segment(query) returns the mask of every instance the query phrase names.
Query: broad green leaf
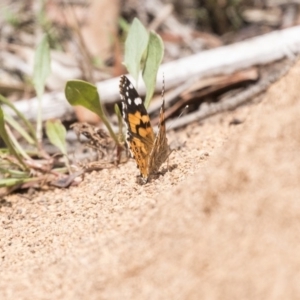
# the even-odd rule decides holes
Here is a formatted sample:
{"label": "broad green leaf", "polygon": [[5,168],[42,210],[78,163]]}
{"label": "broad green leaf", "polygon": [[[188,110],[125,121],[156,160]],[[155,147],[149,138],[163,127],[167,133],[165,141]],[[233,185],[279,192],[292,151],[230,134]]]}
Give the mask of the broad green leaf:
{"label": "broad green leaf", "polygon": [[96,86],[84,81],[80,80],[71,80],[66,83],[65,92],[65,96],[68,101],[72,106],[77,105],[81,105],[95,113],[100,117],[106,126],[112,138],[113,138],[117,144],[118,140],[107,119],[106,115],[104,114],[99,95]]}
{"label": "broad green leaf", "polygon": [[129,72],[137,82],[142,58],[147,48],[149,38],[149,34],[146,29],[139,20],[135,18],[129,30],[127,38],[125,42],[125,49],[124,64]]}
{"label": "broad green leaf", "polygon": [[143,79],[145,83],[146,89],[145,107],[148,108],[152,97],[155,90],[156,80],[157,73],[160,65],[163,58],[164,52],[164,47],[163,42],[159,35],[151,31],[150,34],[147,52],[147,56],[145,64],[143,71]]}
{"label": "broad green leaf", "polygon": [[68,101],[72,106],[76,105],[80,105],[90,110],[100,116],[100,118],[103,113],[98,92],[96,86],[93,85],[87,82],[80,80],[71,80],[66,83],[65,92],[65,96]]}
{"label": "broad green leaf", "polygon": [[50,62],[50,51],[47,37],[45,34],[37,47],[35,54],[34,63],[33,81],[34,85],[38,98],[42,96],[44,92],[45,84],[47,78],[50,74],[51,73]]}
{"label": "broad green leaf", "polygon": [[66,130],[64,126],[62,124],[60,120],[48,120],[46,123],[46,132],[47,136],[52,144],[56,146],[61,152],[62,154],[66,156],[67,155],[66,136]]}
{"label": "broad green leaf", "polygon": [[16,150],[12,142],[9,137],[5,128],[5,124],[3,111],[2,110],[0,106],[0,135],[2,139],[12,155],[15,156],[22,166],[26,168],[26,167],[20,155]]}

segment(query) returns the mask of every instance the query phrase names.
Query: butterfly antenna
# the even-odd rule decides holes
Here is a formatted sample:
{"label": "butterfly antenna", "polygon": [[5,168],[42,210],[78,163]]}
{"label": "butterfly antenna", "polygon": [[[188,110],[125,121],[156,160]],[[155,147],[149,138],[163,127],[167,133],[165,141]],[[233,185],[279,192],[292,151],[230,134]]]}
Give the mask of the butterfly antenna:
{"label": "butterfly antenna", "polygon": [[164,72],[163,74],[163,82],[161,96],[163,101],[164,101],[165,87],[165,83]]}
{"label": "butterfly antenna", "polygon": [[184,114],[189,107],[189,105],[186,105],[182,110],[178,117],[176,118],[178,119]]}

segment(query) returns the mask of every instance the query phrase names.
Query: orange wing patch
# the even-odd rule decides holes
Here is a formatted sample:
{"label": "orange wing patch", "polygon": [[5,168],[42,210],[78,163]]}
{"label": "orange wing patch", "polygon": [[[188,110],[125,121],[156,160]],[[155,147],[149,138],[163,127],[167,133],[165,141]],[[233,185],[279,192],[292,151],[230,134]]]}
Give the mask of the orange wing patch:
{"label": "orange wing patch", "polygon": [[126,76],[122,75],[119,86],[123,109],[123,117],[127,128],[126,135],[126,141],[131,153],[135,160],[140,171],[143,183],[147,182],[150,175],[157,173],[160,167],[166,160],[171,153],[170,148],[167,142],[164,112],[164,99],[160,111],[160,120],[159,129],[157,135],[155,136],[151,125],[149,116],[141,99],[136,90]]}

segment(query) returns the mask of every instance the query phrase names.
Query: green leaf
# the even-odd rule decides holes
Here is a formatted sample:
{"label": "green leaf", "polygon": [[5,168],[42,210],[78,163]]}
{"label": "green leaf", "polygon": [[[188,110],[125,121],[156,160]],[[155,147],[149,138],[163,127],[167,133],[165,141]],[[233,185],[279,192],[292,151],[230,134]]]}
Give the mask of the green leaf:
{"label": "green leaf", "polygon": [[64,126],[62,124],[60,120],[48,120],[46,123],[46,133],[48,138],[51,143],[59,149],[64,156],[64,161],[66,166],[71,173],[71,170],[67,153],[66,136],[66,130]]}
{"label": "green leaf", "polygon": [[11,169],[9,169],[9,167],[13,167],[9,165],[9,163],[0,167],[0,173],[4,174],[8,174],[14,177],[15,178],[24,179],[22,178],[27,178],[31,175],[27,172]]}
{"label": "green leaf", "polygon": [[116,103],[114,106],[114,110],[117,116],[119,121],[122,121],[123,120],[121,111],[120,110],[118,105]]}
{"label": "green leaf", "polygon": [[37,94],[38,102],[38,106],[36,126],[36,135],[38,143],[38,147],[41,147],[42,137],[42,107],[41,102],[45,87],[45,82],[51,71],[50,64],[50,51],[48,42],[47,35],[44,35],[36,50],[35,55],[34,63],[33,80],[34,86]]}
{"label": "green leaf", "polygon": [[125,32],[128,32],[130,27],[128,23],[124,18],[120,17],[118,20],[119,27]]}
{"label": "green leaf", "polygon": [[35,140],[30,136],[24,127],[11,116],[7,114],[5,116],[5,121],[21,135],[29,144],[33,145],[35,144]]}
{"label": "green leaf", "polygon": [[149,37],[149,35],[146,29],[139,20],[135,18],[129,30],[127,38],[125,42],[125,49],[124,64],[129,72],[137,82],[142,58],[147,48]]}
{"label": "green leaf", "polygon": [[14,186],[18,184],[21,184],[37,180],[36,178],[25,178],[21,179],[17,178],[3,178],[5,179],[0,179],[0,188],[3,187],[9,187]]}
{"label": "green leaf", "polygon": [[156,78],[159,67],[163,58],[164,52],[164,47],[163,42],[159,35],[151,31],[150,34],[147,52],[147,56],[145,64],[143,71],[143,78],[145,83],[146,89],[145,107],[148,108],[154,92],[156,83]]}
{"label": "green leaf", "polygon": [[[14,148],[18,154],[19,155],[21,155],[24,159],[29,160],[30,160],[30,157],[23,148],[20,144],[16,138],[10,130],[9,126],[6,131],[9,137],[11,144],[13,144]],[[9,132],[8,130],[9,128]]]}
{"label": "green leaf", "polygon": [[24,182],[24,179],[10,178],[5,178],[0,180],[0,188],[14,186],[16,185]]}
{"label": "green leaf", "polygon": [[65,95],[67,100],[72,106],[77,105],[81,105],[95,113],[100,117],[106,126],[111,136],[118,144],[118,140],[114,132],[111,127],[105,114],[104,114],[99,95],[96,86],[84,81],[80,80],[71,80],[66,83],[65,91]]}
{"label": "green leaf", "polygon": [[87,82],[80,80],[71,80],[66,83],[65,92],[65,96],[68,101],[72,106],[77,105],[81,105],[95,113],[99,116],[103,115],[103,111],[101,106],[100,99],[96,86],[93,85]]}
{"label": "green leaf", "polygon": [[62,154],[66,156],[67,155],[66,136],[66,130],[64,126],[62,124],[60,120],[48,120],[46,123],[46,132],[47,136],[52,144],[56,146],[61,152]]}
{"label": "green leaf", "polygon": [[119,138],[120,136],[122,141],[124,140],[123,133],[123,120],[121,112],[118,105],[116,103],[114,106],[114,109],[118,119],[118,120],[119,136]]}
{"label": "green leaf", "polygon": [[[6,105],[13,110],[18,117],[22,120],[30,133],[32,138],[36,141],[36,136],[35,131],[32,125],[21,112],[17,109],[16,108],[13,103],[6,98],[1,95],[0,96],[0,102]],[[5,118],[7,121],[7,117],[5,114]]]}
{"label": "green leaf", "polygon": [[45,84],[47,78],[50,74],[51,73],[50,62],[50,51],[48,42],[47,37],[48,36],[44,35],[35,52],[34,64],[33,81],[34,85],[38,98],[42,96],[44,92]]}
{"label": "green leaf", "polygon": [[26,168],[26,167],[21,157],[17,151],[16,150],[8,135],[6,130],[5,127],[4,115],[2,110],[0,106],[0,136],[3,140],[9,150],[10,153],[17,158],[17,159],[24,168]]}

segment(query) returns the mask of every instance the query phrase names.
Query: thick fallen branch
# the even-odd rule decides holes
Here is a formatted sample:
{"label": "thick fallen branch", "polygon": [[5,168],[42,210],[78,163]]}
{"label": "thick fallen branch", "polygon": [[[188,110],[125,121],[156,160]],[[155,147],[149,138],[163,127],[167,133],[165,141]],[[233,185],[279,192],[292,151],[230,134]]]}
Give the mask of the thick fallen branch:
{"label": "thick fallen branch", "polygon": [[[173,88],[194,77],[201,78],[208,76],[233,73],[233,72],[247,68],[254,65],[262,65],[287,57],[300,52],[300,25],[294,27],[270,33],[234,44],[206,51],[162,65],[159,70],[157,89],[161,91],[163,74],[166,79],[167,88]],[[65,99],[64,92],[60,93],[52,93],[46,94],[43,98],[42,106],[44,111],[43,116],[44,119],[55,118],[61,118],[66,114],[73,111]],[[103,103],[113,103],[119,101],[119,78],[114,78],[98,83],[97,86]],[[30,119],[35,119],[37,108],[37,100],[35,98],[28,100],[24,100],[16,102],[16,107]],[[142,85],[139,91],[142,96],[145,92],[145,89]]]}

